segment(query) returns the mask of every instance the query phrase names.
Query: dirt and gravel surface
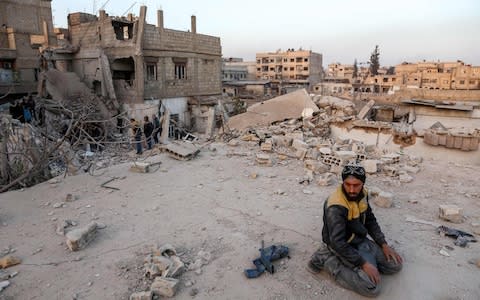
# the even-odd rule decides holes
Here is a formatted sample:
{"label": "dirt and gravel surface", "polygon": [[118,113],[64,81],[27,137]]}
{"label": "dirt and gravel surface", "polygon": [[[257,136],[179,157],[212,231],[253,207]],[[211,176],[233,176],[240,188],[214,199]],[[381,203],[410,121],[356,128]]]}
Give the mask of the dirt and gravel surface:
{"label": "dirt and gravel surface", "polygon": [[[22,263],[2,271],[7,273],[18,272],[10,281],[11,285],[0,293],[0,299],[127,299],[132,292],[148,289],[149,281],[143,277],[143,259],[153,248],[166,243],[174,244],[180,257],[187,263],[192,262],[199,251],[208,252],[212,257],[198,272],[188,271],[180,276],[180,287],[174,299],[363,299],[357,295],[338,286],[324,274],[314,276],[305,270],[306,263],[319,244],[321,237],[323,201],[337,185],[323,187],[312,184],[306,186],[298,183],[304,174],[303,162],[295,159],[280,160],[272,167],[256,166],[254,154],[259,151],[255,143],[232,148],[218,142],[203,149],[195,159],[185,162],[175,160],[164,154],[150,157],[149,161],[162,161],[161,167],[156,172],[144,174],[129,171],[130,163],[112,166],[100,177],[84,174],[59,179],[57,184],[46,182],[30,188],[0,194],[0,251],[22,258]],[[422,161],[420,170],[412,183],[401,183],[379,174],[367,177],[367,186],[374,186],[394,194],[394,208],[372,207],[387,238],[405,259],[405,266],[400,274],[382,277],[383,291],[379,299],[480,299],[480,268],[468,261],[480,257],[480,243],[470,243],[466,249],[455,246],[452,239],[440,236],[432,226],[406,221],[407,215],[471,232],[475,229],[471,223],[480,222],[480,166],[458,165],[443,161]],[[276,274],[265,274],[256,279],[246,279],[242,270],[252,267],[252,260],[257,257],[261,239],[268,244],[284,244],[291,248],[290,258],[276,262]],[[57,224],[64,220],[73,220],[79,228],[94,220],[107,225],[86,248],[77,252],[70,252],[65,246],[65,237],[56,233]],[[455,204],[464,208],[465,221],[460,225],[438,220],[439,204]],[[102,188],[100,184],[113,177],[119,177],[109,184],[120,190]],[[76,200],[65,203],[64,207],[54,208],[55,204],[64,201],[68,193]],[[448,258],[438,252],[447,245]],[[226,155],[233,150],[237,155]],[[462,154],[452,151],[452,155]]]}

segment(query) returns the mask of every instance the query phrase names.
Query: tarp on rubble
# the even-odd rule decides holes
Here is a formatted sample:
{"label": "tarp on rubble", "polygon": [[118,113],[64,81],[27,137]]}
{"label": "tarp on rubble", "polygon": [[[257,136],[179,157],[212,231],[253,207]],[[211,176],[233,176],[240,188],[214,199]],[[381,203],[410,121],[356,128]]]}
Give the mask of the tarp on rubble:
{"label": "tarp on rubble", "polygon": [[282,121],[287,119],[298,118],[302,117],[302,112],[306,111],[315,112],[319,111],[319,109],[308,94],[304,88],[260,103],[255,104],[249,107],[245,113],[234,116],[229,119],[228,124],[230,129],[244,130],[250,127],[265,126],[277,121]]}

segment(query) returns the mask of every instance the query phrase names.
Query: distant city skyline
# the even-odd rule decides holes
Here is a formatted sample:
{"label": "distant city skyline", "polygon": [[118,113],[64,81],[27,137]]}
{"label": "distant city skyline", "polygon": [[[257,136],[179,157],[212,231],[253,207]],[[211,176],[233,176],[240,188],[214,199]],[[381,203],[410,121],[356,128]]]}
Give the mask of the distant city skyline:
{"label": "distant city skyline", "polygon": [[76,12],[98,13],[98,9],[103,7],[109,15],[116,16],[125,15],[130,12],[138,16],[140,5],[147,5],[147,23],[157,25],[156,11],[161,8],[164,12],[164,27],[184,31],[190,30],[190,16],[195,14],[197,21],[197,33],[221,37],[223,57],[240,57],[247,61],[255,60],[255,54],[261,52],[274,52],[279,49],[284,51],[290,48],[309,50],[323,54],[323,68],[327,67],[329,63],[338,62],[345,64],[352,64],[356,58],[358,62],[367,62],[376,44],[380,47],[380,62],[382,66],[396,65],[403,62],[434,61],[452,61],[461,60],[468,64],[480,65],[480,1],[470,0],[447,1],[407,0],[393,3],[388,1],[372,0],[357,1],[353,0],[333,1],[312,0],[284,1],[265,0],[261,1],[246,0],[239,2],[220,0],[155,0],[133,1],[89,0],[66,1],[62,0],[52,0],[52,10],[55,27],[67,27],[67,14]]}

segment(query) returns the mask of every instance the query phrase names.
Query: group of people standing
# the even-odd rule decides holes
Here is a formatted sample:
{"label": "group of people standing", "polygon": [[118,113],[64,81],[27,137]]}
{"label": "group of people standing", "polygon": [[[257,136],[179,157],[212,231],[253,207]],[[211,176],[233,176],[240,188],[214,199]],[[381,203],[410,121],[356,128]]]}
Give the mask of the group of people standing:
{"label": "group of people standing", "polygon": [[16,100],[10,104],[9,111],[13,118],[18,120],[22,123],[31,123],[34,119],[36,122],[39,118],[36,112],[35,102],[30,94],[28,97],[21,100]]}
{"label": "group of people standing", "polygon": [[[151,121],[148,116],[144,116],[143,129],[140,122],[133,118],[130,119],[132,129],[135,142],[136,150],[137,154],[143,154],[143,142],[144,140],[148,150],[152,149],[153,145],[159,143],[159,137],[162,132],[161,118],[154,114]],[[143,140],[143,135],[146,138]]]}

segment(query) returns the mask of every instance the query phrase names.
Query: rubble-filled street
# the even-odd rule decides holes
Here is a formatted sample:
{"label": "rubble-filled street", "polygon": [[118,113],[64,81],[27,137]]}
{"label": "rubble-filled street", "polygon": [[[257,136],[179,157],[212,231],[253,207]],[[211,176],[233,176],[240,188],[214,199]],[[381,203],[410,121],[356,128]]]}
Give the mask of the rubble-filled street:
{"label": "rubble-filled street", "polygon": [[[340,298],[357,299],[361,297],[338,286],[324,274],[312,276],[305,268],[309,257],[319,245],[321,237],[323,201],[339,182],[339,176],[333,175],[332,185],[324,186],[303,180],[307,169],[304,161],[270,152],[274,165],[265,166],[255,161],[261,151],[258,142],[245,142],[238,138],[236,143],[214,143],[205,146],[192,161],[177,161],[165,153],[149,157],[145,162],[162,162],[159,166],[146,173],[130,171],[131,162],[112,166],[101,176],[92,176],[87,173],[64,178],[59,177],[32,187],[4,193],[0,196],[1,253],[20,258],[21,263],[0,271],[1,276],[11,284],[0,295],[0,299],[128,299],[133,292],[149,291],[152,279],[145,276],[145,260],[163,245],[170,244],[175,248],[176,255],[185,265],[184,272],[176,276],[175,299],[297,299]],[[410,175],[414,180],[405,183],[381,173],[369,175],[366,184],[369,189],[391,193],[392,207],[372,206],[389,241],[405,259],[404,270],[396,275],[383,277],[384,292],[380,299],[478,299],[480,295],[478,243],[468,243],[465,248],[454,245],[454,240],[437,232],[435,225],[441,224],[468,232],[480,233],[480,192],[475,174],[480,174],[480,167],[424,159]],[[243,273],[256,257],[262,240],[268,245],[281,244],[290,247],[290,257],[275,262],[276,272],[272,275],[267,273],[256,279],[247,279]],[[68,232],[88,225],[93,221],[97,223],[94,238],[79,251],[71,252],[67,246]],[[459,224],[439,219],[439,205],[456,205],[464,210]],[[405,155],[400,155],[400,164],[411,160]]]}

